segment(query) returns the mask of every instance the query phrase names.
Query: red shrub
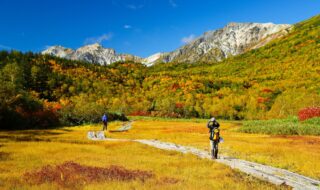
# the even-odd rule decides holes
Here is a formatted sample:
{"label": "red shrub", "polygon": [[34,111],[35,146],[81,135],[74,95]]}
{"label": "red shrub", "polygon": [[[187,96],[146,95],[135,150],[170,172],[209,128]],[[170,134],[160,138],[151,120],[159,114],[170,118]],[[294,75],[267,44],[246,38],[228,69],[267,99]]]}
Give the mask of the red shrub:
{"label": "red shrub", "polygon": [[61,104],[57,103],[53,106],[52,110],[56,112],[56,111],[61,110],[62,107]]}
{"label": "red shrub", "polygon": [[58,102],[52,102],[44,101],[43,105],[45,109],[54,111],[55,112],[61,109],[62,107],[62,105]]}
{"label": "red shrub", "polygon": [[320,107],[309,107],[301,109],[298,113],[299,120],[302,121],[315,117],[320,117]]}
{"label": "red shrub", "polygon": [[268,88],[264,88],[263,90],[262,88],[262,92],[266,93],[270,93],[274,91]]}
{"label": "red shrub", "polygon": [[32,111],[24,109],[21,107],[17,107],[15,111],[21,116],[21,119],[23,119],[23,123],[28,126],[31,127],[42,128],[46,128],[54,126],[56,126],[59,124],[59,120],[58,115],[56,112],[56,110],[50,109],[46,109],[40,108],[42,109],[32,110]]}
{"label": "red shrub", "polygon": [[184,106],[184,104],[183,103],[179,103],[179,102],[175,104],[175,108],[183,108]]}
{"label": "red shrub", "polygon": [[269,101],[270,99],[269,98],[259,97],[258,96],[258,100],[257,98],[258,103],[264,103]]}
{"label": "red shrub", "polygon": [[175,91],[180,88],[179,84],[176,84],[176,83],[172,85],[171,89],[174,91]]}
{"label": "red shrub", "polygon": [[144,181],[154,176],[152,172],[148,171],[136,170],[129,170],[123,167],[119,166],[111,166],[107,168],[87,166],[80,165],[80,164],[70,161],[64,163],[60,165],[54,166],[48,165],[43,167],[39,170],[27,172],[23,175],[23,179],[28,183],[32,185],[39,185],[45,183],[55,183],[63,187],[71,187],[80,186],[88,183],[108,181],[108,180],[123,181],[137,180]]}

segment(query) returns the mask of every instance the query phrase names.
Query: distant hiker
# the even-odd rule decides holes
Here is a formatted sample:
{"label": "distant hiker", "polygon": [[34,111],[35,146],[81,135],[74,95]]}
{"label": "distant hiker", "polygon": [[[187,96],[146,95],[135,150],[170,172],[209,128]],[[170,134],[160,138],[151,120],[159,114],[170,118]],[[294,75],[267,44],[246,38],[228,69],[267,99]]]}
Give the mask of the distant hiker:
{"label": "distant hiker", "polygon": [[209,136],[210,142],[210,152],[213,160],[218,158],[218,144],[220,140],[220,131],[219,127],[220,125],[216,120],[214,117],[212,117],[207,124],[208,129],[209,127],[210,138]]}
{"label": "distant hiker", "polygon": [[106,114],[105,113],[102,117],[103,127],[103,131],[106,130],[107,130],[108,120],[108,118]]}

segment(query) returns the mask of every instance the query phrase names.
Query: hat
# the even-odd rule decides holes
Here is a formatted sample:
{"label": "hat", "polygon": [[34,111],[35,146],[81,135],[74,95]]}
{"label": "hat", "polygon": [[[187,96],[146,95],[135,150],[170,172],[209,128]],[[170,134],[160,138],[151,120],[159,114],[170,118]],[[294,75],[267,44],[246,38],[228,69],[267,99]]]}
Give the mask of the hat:
{"label": "hat", "polygon": [[209,120],[213,122],[214,120],[215,122],[215,118],[213,117]]}

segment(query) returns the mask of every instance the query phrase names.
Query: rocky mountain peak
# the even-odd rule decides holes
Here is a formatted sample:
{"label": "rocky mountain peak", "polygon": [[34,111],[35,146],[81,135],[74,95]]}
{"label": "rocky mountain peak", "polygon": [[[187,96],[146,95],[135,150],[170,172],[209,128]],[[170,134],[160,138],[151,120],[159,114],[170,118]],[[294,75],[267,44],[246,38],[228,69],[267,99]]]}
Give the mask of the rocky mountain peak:
{"label": "rocky mountain peak", "polygon": [[232,22],[221,29],[205,32],[204,34],[188,44],[183,46],[178,49],[163,56],[163,62],[170,62],[172,61],[177,62],[186,62],[209,61],[219,61],[225,58],[243,53],[247,51],[264,45],[273,39],[280,37],[288,33],[289,29],[292,25],[284,24],[262,23],[240,23]]}
{"label": "rocky mountain peak", "polygon": [[231,22],[227,24],[226,27],[234,27],[242,24],[244,23]]}
{"label": "rocky mountain peak", "polygon": [[150,66],[158,62],[184,62],[188,63],[203,61],[220,61],[230,56],[234,56],[256,48],[262,47],[272,40],[284,36],[289,32],[291,25],[285,24],[261,23],[242,23],[232,22],[220,29],[205,32],[205,33],[189,43],[169,53],[157,53],[144,59],[140,58],[140,57],[128,54],[117,54],[115,50],[111,48],[104,48],[101,44],[97,43],[83,46],[75,50],[59,46],[53,46],[42,52],[44,54],[48,54],[69,59],[86,61],[92,63],[104,65],[110,64],[114,62],[131,60],[132,61],[141,62],[146,65]]}
{"label": "rocky mountain peak", "polygon": [[74,50],[70,49],[71,48],[66,48],[59,45],[55,45],[57,46],[52,46],[42,52],[42,54],[48,54],[53,56],[62,57],[67,57],[71,54],[74,53]]}
{"label": "rocky mountain peak", "polygon": [[113,62],[129,60],[135,60],[135,61],[139,60],[139,57],[133,55],[125,54],[117,54],[115,50],[111,48],[104,48],[101,44],[97,43],[93,43],[95,44],[91,44],[83,46],[75,50],[68,48],[67,48],[60,46],[54,46],[50,47],[46,50],[43,51],[42,54],[48,54],[63,58],[75,60],[79,60],[88,62],[96,64],[105,65],[113,63]]}

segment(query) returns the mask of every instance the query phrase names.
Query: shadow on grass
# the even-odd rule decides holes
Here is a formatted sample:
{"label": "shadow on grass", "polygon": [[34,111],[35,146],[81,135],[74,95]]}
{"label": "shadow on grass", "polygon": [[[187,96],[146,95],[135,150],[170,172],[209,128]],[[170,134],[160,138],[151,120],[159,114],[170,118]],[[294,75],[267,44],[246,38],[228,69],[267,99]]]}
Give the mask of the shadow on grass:
{"label": "shadow on grass", "polygon": [[4,161],[9,160],[10,157],[10,153],[4,152],[0,152],[0,161]]}
{"label": "shadow on grass", "polygon": [[20,131],[1,131],[0,134],[0,139],[5,140],[14,141],[18,142],[19,141],[50,141],[49,137],[51,138],[55,136],[57,136],[63,134],[63,132],[57,132],[46,130],[22,130]]}

